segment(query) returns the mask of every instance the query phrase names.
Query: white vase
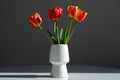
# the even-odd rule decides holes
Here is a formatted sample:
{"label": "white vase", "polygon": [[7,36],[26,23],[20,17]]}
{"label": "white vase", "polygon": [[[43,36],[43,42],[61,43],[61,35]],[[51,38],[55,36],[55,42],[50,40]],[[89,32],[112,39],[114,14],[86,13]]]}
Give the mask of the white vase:
{"label": "white vase", "polygon": [[52,65],[51,74],[52,77],[61,78],[67,78],[68,77],[68,73],[66,64],[69,62],[69,54],[68,45],[66,44],[52,44],[51,46],[49,60]]}

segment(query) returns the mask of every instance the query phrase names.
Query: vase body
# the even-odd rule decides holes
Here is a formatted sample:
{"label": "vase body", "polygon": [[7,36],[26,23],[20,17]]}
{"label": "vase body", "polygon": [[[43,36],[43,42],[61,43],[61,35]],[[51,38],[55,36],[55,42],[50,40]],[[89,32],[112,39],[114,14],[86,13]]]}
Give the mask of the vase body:
{"label": "vase body", "polygon": [[66,64],[69,62],[69,54],[68,45],[66,44],[52,44],[51,46],[49,60],[52,65],[51,71],[51,75],[52,77],[61,78],[63,77],[66,78],[68,77],[68,73]]}

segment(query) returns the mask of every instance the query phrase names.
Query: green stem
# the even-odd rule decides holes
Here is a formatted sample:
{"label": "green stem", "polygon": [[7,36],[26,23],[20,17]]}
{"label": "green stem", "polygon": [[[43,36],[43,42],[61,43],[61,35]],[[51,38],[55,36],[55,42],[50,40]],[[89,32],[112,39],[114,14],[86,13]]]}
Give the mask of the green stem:
{"label": "green stem", "polygon": [[57,22],[58,21],[54,21],[54,33],[56,36],[57,26],[56,28]]}
{"label": "green stem", "polygon": [[46,32],[48,31],[46,31],[42,28],[43,27],[39,25],[38,28],[39,26],[39,28],[43,33],[49,40],[53,45],[54,43],[54,42],[50,35]]}
{"label": "green stem", "polygon": [[58,26],[57,27],[57,36],[58,44],[60,44],[60,38]]}
{"label": "green stem", "polygon": [[74,26],[73,25],[72,29],[68,42],[69,42],[72,36],[75,29],[76,29],[77,21],[75,21]]}
{"label": "green stem", "polygon": [[67,44],[69,41],[70,36],[72,27],[72,18],[70,18],[70,26],[68,32],[67,38],[65,43]]}

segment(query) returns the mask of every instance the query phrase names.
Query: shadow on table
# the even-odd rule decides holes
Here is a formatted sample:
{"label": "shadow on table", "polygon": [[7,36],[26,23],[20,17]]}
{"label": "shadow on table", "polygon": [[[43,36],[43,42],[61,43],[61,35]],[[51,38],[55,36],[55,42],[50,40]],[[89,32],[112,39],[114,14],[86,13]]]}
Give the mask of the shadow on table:
{"label": "shadow on table", "polygon": [[120,69],[118,68],[106,67],[92,66],[71,66],[73,67],[68,66],[68,69],[70,69],[69,72],[72,73],[120,73]]}
{"label": "shadow on table", "polygon": [[52,76],[48,75],[0,75],[0,77],[9,78],[50,78]]}
{"label": "shadow on table", "polygon": [[[95,66],[72,66],[68,65],[68,72],[71,73],[120,73],[120,69],[118,68],[103,67]],[[22,73],[20,72],[25,73],[27,73],[25,72],[30,73],[35,73],[33,72],[38,73],[50,73],[51,67],[50,65],[46,66],[24,66],[10,67],[4,67],[0,68],[0,74],[2,72],[6,72],[4,73],[9,72],[13,72]],[[32,77],[34,77],[33,75]]]}

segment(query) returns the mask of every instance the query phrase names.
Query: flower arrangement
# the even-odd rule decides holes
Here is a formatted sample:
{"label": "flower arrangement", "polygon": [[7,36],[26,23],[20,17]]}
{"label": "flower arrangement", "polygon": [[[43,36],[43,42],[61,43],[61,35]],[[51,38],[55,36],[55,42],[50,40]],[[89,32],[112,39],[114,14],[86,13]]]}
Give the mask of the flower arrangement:
{"label": "flower arrangement", "polygon": [[[84,11],[77,6],[74,6],[70,5],[72,6],[67,6],[67,10],[66,13],[67,15],[70,19],[70,23],[68,25],[67,24],[65,28],[59,28],[58,23],[58,21],[62,14],[63,10],[61,7],[55,7],[52,9],[48,9],[48,15],[50,19],[51,20],[52,20],[54,25],[53,28],[53,32],[48,31],[50,30],[46,30],[41,26],[42,22],[42,19],[39,13],[37,12],[33,15],[29,17],[28,21],[30,25],[34,27],[35,28],[39,28],[43,33],[49,40],[52,44],[68,44],[72,36],[78,22],[82,22],[86,17],[87,16],[87,12]],[[72,18],[73,20],[74,18],[74,24],[73,22]]]}

